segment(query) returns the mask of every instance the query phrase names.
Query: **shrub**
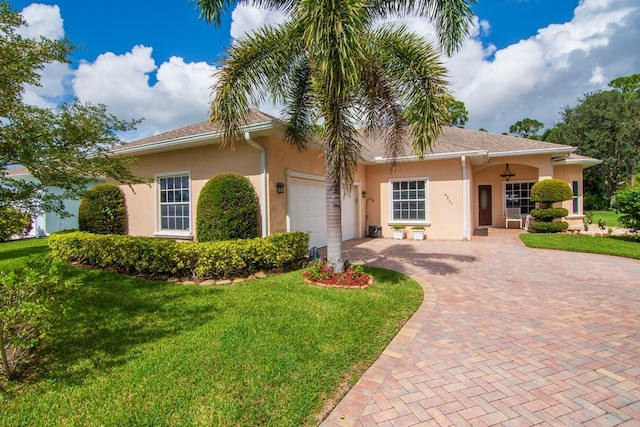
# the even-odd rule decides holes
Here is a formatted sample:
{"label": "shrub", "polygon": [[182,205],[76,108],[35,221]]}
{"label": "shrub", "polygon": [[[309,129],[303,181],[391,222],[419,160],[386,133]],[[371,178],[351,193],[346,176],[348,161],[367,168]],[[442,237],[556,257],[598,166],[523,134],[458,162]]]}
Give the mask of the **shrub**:
{"label": "shrub", "polygon": [[79,208],[78,220],[80,230],[96,234],[119,234],[121,235],[126,233],[126,213],[124,195],[122,191],[118,186],[111,184],[98,184],[88,191],[81,201]]}
{"label": "shrub", "polygon": [[551,221],[556,218],[560,218],[568,216],[568,210],[564,208],[547,208],[545,209],[535,209],[531,211],[531,215],[535,218],[541,221]]}
{"label": "shrub", "polygon": [[573,199],[573,194],[572,189],[566,181],[559,179],[545,179],[534,184],[531,190],[531,202],[552,203]]}
{"label": "shrub", "polygon": [[560,179],[545,179],[534,184],[531,190],[531,200],[542,204],[543,208],[532,210],[531,215],[538,220],[530,223],[530,228],[536,232],[545,233],[552,233],[564,231],[568,228],[568,223],[555,221],[555,219],[564,217],[568,215],[568,210],[563,208],[552,208],[552,203],[573,199],[573,194],[572,189],[567,182]]}
{"label": "shrub", "polygon": [[6,272],[0,271],[0,337],[0,374],[7,379],[12,379],[18,376],[28,365],[35,349],[46,336],[57,315],[62,307],[60,298],[70,291],[75,286],[73,282],[63,280],[61,272],[61,263],[45,258],[31,258],[26,263],[24,267],[18,270]]}
{"label": "shrub", "polygon": [[619,211],[621,215],[617,220],[626,227],[631,228],[636,230],[640,229],[640,186],[635,187],[619,191],[616,194],[616,199]]}
{"label": "shrub", "polygon": [[152,276],[165,276],[192,277],[196,279],[218,279],[248,276],[257,271],[293,267],[304,258],[308,249],[309,234],[300,232],[280,233],[264,238],[210,242],[183,242],[145,237],[106,235],[98,235],[81,232],[63,234],[56,234],[49,237],[50,255],[68,261],[129,274],[140,274]]}
{"label": "shrub", "polygon": [[585,194],[584,197],[584,201],[583,206],[585,211],[590,210],[603,210],[609,208],[609,201],[605,197],[597,195],[593,195]]}
{"label": "shrub", "polygon": [[541,233],[554,233],[563,232],[567,230],[569,224],[563,221],[547,222],[540,222],[536,221],[530,223],[530,228],[536,232]]}
{"label": "shrub", "polygon": [[200,194],[197,206],[196,237],[199,242],[254,238],[258,237],[259,223],[259,212],[258,199],[253,186],[247,177],[230,173],[218,175],[207,182]]}
{"label": "shrub", "polygon": [[8,240],[10,237],[16,234],[28,234],[32,227],[32,219],[30,215],[11,208],[0,209],[0,241]]}

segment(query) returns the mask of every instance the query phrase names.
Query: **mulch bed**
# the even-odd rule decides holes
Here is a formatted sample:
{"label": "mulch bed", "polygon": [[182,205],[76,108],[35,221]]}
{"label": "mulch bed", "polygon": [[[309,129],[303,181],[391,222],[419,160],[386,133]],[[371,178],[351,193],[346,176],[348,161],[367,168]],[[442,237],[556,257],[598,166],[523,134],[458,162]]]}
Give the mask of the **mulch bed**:
{"label": "mulch bed", "polygon": [[333,288],[358,289],[363,289],[373,285],[373,279],[370,275],[363,273],[356,277],[348,276],[344,274],[335,274],[329,278],[317,279],[311,276],[310,272],[303,273],[303,278],[308,282],[317,286]]}

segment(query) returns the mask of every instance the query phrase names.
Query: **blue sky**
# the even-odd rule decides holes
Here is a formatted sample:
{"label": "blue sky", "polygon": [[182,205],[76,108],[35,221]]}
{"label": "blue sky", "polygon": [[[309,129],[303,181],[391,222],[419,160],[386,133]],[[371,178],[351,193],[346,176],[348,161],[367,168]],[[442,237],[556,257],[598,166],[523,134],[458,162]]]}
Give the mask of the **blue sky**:
{"label": "blue sky", "polygon": [[[45,69],[44,88],[34,90],[30,96],[34,103],[47,104],[74,96],[86,101],[104,103],[118,116],[146,118],[136,134],[129,135],[128,139],[164,131],[206,119],[211,78],[226,47],[237,37],[261,24],[279,22],[284,17],[247,7],[239,7],[225,17],[220,28],[213,27],[200,20],[194,4],[187,0],[175,0],[158,8],[158,3],[146,0],[114,0],[107,2],[68,0],[14,1],[10,3],[19,11],[24,10],[32,33],[58,37],[65,33],[78,47],[71,65]],[[458,53],[446,59],[452,90],[457,98],[465,102],[470,113],[469,129],[483,127],[495,132],[505,131],[513,122],[531,116],[551,126],[563,106],[575,104],[582,94],[605,88],[608,82],[616,77],[640,72],[640,3],[636,0],[480,0],[474,7],[477,17],[475,31]],[[428,39],[434,35],[430,25],[424,21],[407,19],[401,22]],[[268,113],[277,114],[277,106],[259,106]]]}

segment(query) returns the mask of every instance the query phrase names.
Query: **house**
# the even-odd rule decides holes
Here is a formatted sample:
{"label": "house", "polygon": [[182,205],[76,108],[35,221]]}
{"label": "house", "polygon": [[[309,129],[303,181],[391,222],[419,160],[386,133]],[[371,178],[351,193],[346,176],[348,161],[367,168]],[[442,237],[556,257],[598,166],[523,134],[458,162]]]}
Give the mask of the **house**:
{"label": "house", "polygon": [[[66,199],[63,201],[64,209],[70,215],[63,218],[55,212],[43,212],[32,219],[32,228],[27,237],[42,237],[47,236],[54,232],[78,228],[78,211],[80,199]],[[7,177],[32,182],[37,180],[31,174],[28,169],[22,166],[17,167],[6,170]],[[97,184],[106,181],[103,179],[98,179],[87,184],[87,191]],[[53,194],[61,195],[64,191],[59,188],[51,187],[47,190]]]}
{"label": "house", "polygon": [[[391,227],[395,224],[424,225],[429,239],[469,240],[477,228],[506,227],[506,208],[519,208],[523,219],[535,207],[530,198],[531,185],[545,178],[560,178],[568,182],[574,190],[574,200],[563,203],[570,213],[568,221],[582,225],[582,170],[600,162],[596,159],[575,155],[575,147],[457,128],[446,128],[431,151],[421,160],[408,152],[400,157],[393,171],[380,140],[373,135],[363,138],[364,155],[355,175],[352,188],[344,193],[342,205],[343,240],[366,237],[370,226],[381,226],[383,237],[392,236]],[[324,158],[320,147],[312,146],[305,151],[298,151],[283,140],[283,123],[277,119],[254,109],[244,129],[246,142],[232,147],[221,147],[221,132],[208,122],[199,123],[122,145],[114,149],[115,154],[138,157],[139,162],[134,173],[155,179],[152,185],[122,185],[127,205],[129,234],[193,240],[198,196],[205,183],[216,174],[231,172],[242,174],[251,181],[259,198],[262,235],[294,230],[311,231],[311,246],[326,246]]]}

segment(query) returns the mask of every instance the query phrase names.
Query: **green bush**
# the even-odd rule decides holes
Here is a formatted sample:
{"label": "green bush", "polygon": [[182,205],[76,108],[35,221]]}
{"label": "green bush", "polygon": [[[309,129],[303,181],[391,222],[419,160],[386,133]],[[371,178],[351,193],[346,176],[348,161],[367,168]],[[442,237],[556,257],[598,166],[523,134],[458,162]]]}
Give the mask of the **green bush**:
{"label": "green bush", "polygon": [[566,217],[569,213],[567,209],[563,208],[548,208],[544,209],[535,209],[531,211],[531,215],[535,218],[541,221],[551,221],[556,218]]}
{"label": "green bush", "polygon": [[258,237],[259,225],[259,210],[258,199],[254,188],[249,179],[241,175],[228,173],[215,176],[206,183],[200,194],[197,206],[196,235],[198,241],[203,242],[253,238]]}
{"label": "green bush", "polygon": [[559,179],[545,179],[534,184],[531,190],[531,202],[552,203],[573,199],[573,194],[572,189],[566,181]]}
{"label": "green bush", "polygon": [[11,208],[0,209],[0,241],[8,240],[13,235],[22,233],[27,234],[31,231],[32,225],[32,219],[30,215]]}
{"label": "green bush", "polygon": [[61,312],[62,304],[61,298],[75,287],[75,283],[63,279],[60,262],[55,262],[49,259],[36,257],[28,260],[23,268],[13,271],[0,271],[0,340],[0,376],[9,379],[16,378],[30,364],[32,354],[47,334],[57,315]]}
{"label": "green bush", "polygon": [[563,232],[567,230],[569,224],[563,221],[559,222],[530,222],[530,228],[534,231],[540,233],[554,233]]}
{"label": "green bush", "polygon": [[619,191],[616,194],[616,199],[618,207],[618,210],[621,215],[617,220],[626,227],[631,228],[636,230],[640,229],[640,186]]}
{"label": "green bush", "polygon": [[98,184],[88,191],[81,201],[79,208],[78,220],[80,230],[96,234],[117,234],[122,235],[126,233],[126,213],[124,195],[122,191],[118,186],[111,184]]}
{"label": "green bush", "polygon": [[294,266],[304,258],[308,250],[309,234],[300,232],[280,233],[264,238],[210,242],[182,242],[146,237],[99,235],[82,232],[64,234],[56,234],[49,237],[50,255],[68,261],[123,273],[157,276],[191,277],[197,279],[218,279],[238,277],[244,277],[258,271],[266,271]]}
{"label": "green bush", "polygon": [[584,197],[583,207],[585,211],[594,210],[603,210],[609,208],[609,201],[605,197],[597,195],[593,195],[585,194]]}

